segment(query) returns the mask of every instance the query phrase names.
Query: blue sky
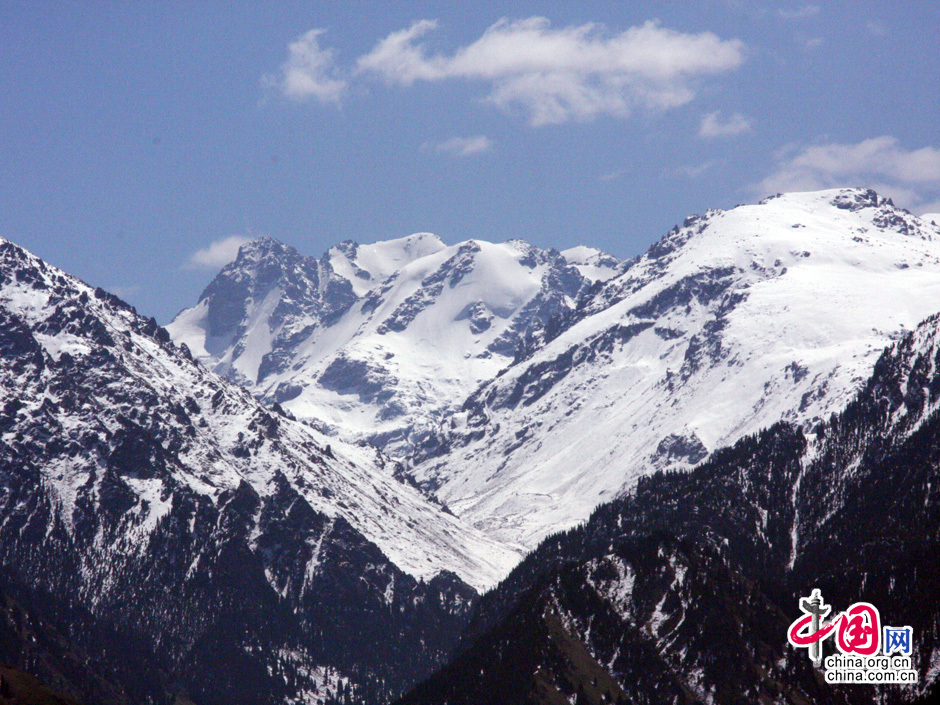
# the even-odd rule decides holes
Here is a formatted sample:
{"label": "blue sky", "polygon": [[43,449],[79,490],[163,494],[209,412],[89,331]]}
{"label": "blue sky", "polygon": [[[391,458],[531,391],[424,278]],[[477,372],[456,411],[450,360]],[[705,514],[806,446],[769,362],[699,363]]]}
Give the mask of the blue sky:
{"label": "blue sky", "polygon": [[265,233],[315,255],[344,238],[367,242],[430,230],[450,243],[473,237],[495,241],[518,237],[543,247],[595,246],[625,258],[640,252],[688,214],[757,200],[768,193],[844,185],[873,185],[915,212],[940,212],[940,2],[643,2],[551,3],[353,2],[47,3],[32,1],[0,3],[0,233],[91,283],[111,289],[163,323],[192,302],[241,240]]}

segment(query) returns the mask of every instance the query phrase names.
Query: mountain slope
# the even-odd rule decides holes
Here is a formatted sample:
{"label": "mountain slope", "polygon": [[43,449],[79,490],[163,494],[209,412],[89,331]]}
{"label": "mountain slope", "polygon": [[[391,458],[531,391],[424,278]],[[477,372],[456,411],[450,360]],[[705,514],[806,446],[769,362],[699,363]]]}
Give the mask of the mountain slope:
{"label": "mountain slope", "polygon": [[195,307],[181,312],[168,327],[173,339],[188,346],[199,360],[270,402],[281,403],[299,417],[310,418],[342,438],[369,440],[397,457],[406,457],[479,383],[492,378],[513,359],[531,334],[572,309],[578,296],[594,282],[611,276],[621,269],[619,261],[590,248],[575,248],[564,253],[540,250],[518,240],[499,244],[473,240],[449,247],[431,234],[421,234],[367,246],[345,241],[316,260],[267,237],[247,244],[208,286]]}
{"label": "mountain slope", "polygon": [[[882,354],[857,397],[839,414],[809,434],[783,423],[720,451],[690,473],[659,473],[641,479],[632,494],[599,508],[586,525],[544,541],[496,590],[484,597],[457,659],[400,701],[404,704],[545,703],[693,702],[834,703],[912,702],[937,694],[940,671],[940,572],[937,557],[940,553],[940,316],[934,316]],[[798,599],[817,587],[836,610],[863,599],[877,605],[884,623],[913,626],[913,661],[921,682],[915,687],[829,686],[812,668],[806,654],[787,645],[786,629],[799,612]]]}
{"label": "mountain slope", "polygon": [[755,205],[688,219],[624,271],[589,293],[566,321],[496,379],[483,385],[420,450],[413,476],[440,496],[458,514],[496,538],[532,546],[549,533],[584,520],[595,506],[634,486],[638,477],[657,469],[686,469],[705,459],[711,451],[781,420],[809,427],[843,407],[869,375],[882,347],[940,307],[940,228],[899,209],[870,190],[848,189],[774,197]]}
{"label": "mountain slope", "polygon": [[[246,391],[210,373],[170,341],[168,333],[104,291],[92,289],[4,239],[0,245],[0,591],[11,596],[25,614],[66,614],[52,631],[78,643],[97,644],[85,666],[101,673],[114,672],[123,648],[147,665],[132,676],[139,687],[133,702],[159,702],[165,694],[182,687],[198,703],[294,698],[313,703],[337,698],[339,685],[379,703],[443,659],[476,596],[473,589],[491,584],[517,560],[517,554],[473,531],[396,476],[397,467],[373,448],[352,446],[326,437],[278,409],[263,408]],[[115,702],[87,672],[70,684],[96,701]],[[16,638],[6,659],[34,658],[16,648]]]}

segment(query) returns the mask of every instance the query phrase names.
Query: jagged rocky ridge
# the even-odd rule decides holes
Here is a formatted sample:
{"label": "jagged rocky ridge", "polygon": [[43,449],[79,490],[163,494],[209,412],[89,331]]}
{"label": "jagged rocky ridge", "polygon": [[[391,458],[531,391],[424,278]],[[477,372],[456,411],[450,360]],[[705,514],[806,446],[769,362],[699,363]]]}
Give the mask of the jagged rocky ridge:
{"label": "jagged rocky ridge", "polygon": [[[859,394],[842,412],[808,431],[783,422],[719,451],[690,473],[661,472],[642,478],[630,495],[598,508],[584,526],[546,539],[496,590],[484,596],[455,660],[400,701],[402,705],[565,703],[886,703],[927,701],[937,697],[940,664],[940,426],[940,316],[933,316],[882,354]],[[830,686],[813,670],[805,653],[788,646],[785,630],[800,613],[796,602],[817,587],[836,610],[862,599],[878,606],[885,624],[910,625],[914,630],[914,662],[921,678],[917,687]]]}
{"label": "jagged rocky ridge", "polygon": [[641,476],[657,469],[689,469],[720,447],[783,419],[807,429],[844,406],[869,376],[882,348],[940,307],[940,227],[900,209],[868,189],[843,189],[778,196],[755,204],[689,218],[620,274],[590,289],[561,322],[544,330],[524,357],[475,391],[418,450],[412,474],[457,513],[494,537],[532,547],[546,535],[586,519],[594,507],[630,489]]}
{"label": "jagged rocky ridge", "polygon": [[[381,702],[440,662],[466,621],[475,595],[442,568],[483,586],[508,570],[517,555],[464,526],[394,477],[406,477],[373,449],[351,447],[249,397],[198,367],[154,323],[4,243],[0,644],[23,661],[19,664],[67,693],[81,689],[102,702],[160,702],[174,693],[202,702],[296,700]],[[783,417],[799,425],[779,428],[737,467],[740,473],[790,458],[871,373],[878,348],[937,305],[937,230],[866,190],[793,195],[688,222],[607,283],[582,257],[563,252],[562,274],[572,266],[593,283],[520,329],[512,357],[500,354],[493,376],[436,434],[402,432],[402,446],[419,443],[424,462],[412,473],[497,537],[531,541],[588,513],[654,468],[685,468],[706,459],[720,443]],[[257,244],[268,256],[237,272],[237,321],[218,367],[240,381],[238,364],[255,360],[260,371],[273,332],[284,336],[283,359],[303,370],[321,359],[329,388],[305,386],[308,394],[337,395],[343,423],[357,419],[368,428],[391,378],[370,375],[374,360],[420,359],[421,336],[443,340],[441,320],[463,326],[476,357],[471,366],[488,360],[486,349],[517,321],[487,314],[500,307],[464,290],[504,292],[482,274],[509,260],[510,283],[535,279],[518,276],[525,248],[471,243],[446,252],[426,236],[372,246],[345,245],[329,256],[338,278],[351,283],[354,304],[344,310],[342,283],[300,262],[290,265],[311,280],[287,298],[326,296],[273,329],[268,322],[283,301],[277,243]],[[680,483],[676,491],[694,497],[664,518],[676,542],[643,534],[614,560],[581,546],[597,567],[572,565],[566,586],[604,582],[625,605],[621,579],[630,564],[638,610],[621,669],[605,676],[586,657],[609,615],[598,603],[547,628],[538,609],[523,611],[532,585],[519,577],[554,562],[544,547],[496,593],[509,610],[522,610],[517,622],[486,601],[471,635],[502,629],[552,637],[525,647],[510,632],[477,654],[488,677],[507,665],[506,654],[523,670],[554,648],[542,690],[637,681],[636,695],[696,698],[698,682],[731,694],[808,686],[787,662],[774,672],[758,646],[752,679],[738,685],[724,681],[708,655],[687,659],[655,654],[642,633],[670,634],[673,604],[660,594],[695,579],[684,609],[700,623],[745,625],[740,638],[751,646],[775,629],[790,596],[778,598],[714,546],[687,541],[710,532],[673,522],[695,516],[706,492]],[[381,342],[350,364],[326,353],[343,321]],[[813,525],[802,513],[827,522],[829,505],[794,504],[788,538],[811,543]],[[777,509],[764,520],[774,546],[744,553],[761,565],[780,562]],[[442,393],[439,365],[425,368],[419,384],[403,375],[391,394],[423,387]],[[658,505],[673,506],[655,479],[644,519],[656,526]],[[625,385],[623,374],[666,370],[651,387]],[[741,591],[748,609],[714,600],[713,590]],[[197,332],[209,314],[207,299],[181,324]],[[618,444],[641,427],[650,443],[639,450]],[[553,668],[577,650],[578,664],[564,679]],[[775,357],[780,335],[797,343]],[[129,603],[149,605],[141,614],[126,615]],[[705,642],[678,635],[704,654]],[[541,469],[516,475],[524,460]],[[345,351],[361,344],[355,334],[342,344]]]}
{"label": "jagged rocky ridge", "polygon": [[570,313],[580,295],[595,282],[608,278],[623,268],[615,258],[584,246],[567,251],[541,250],[519,240],[498,244],[472,240],[448,247],[435,236],[426,233],[365,246],[346,241],[317,258],[301,255],[293,248],[267,237],[248,243],[206,288],[197,305],[180,313],[167,328],[175,340],[186,343],[201,362],[241,384],[270,403],[280,403],[300,417],[312,419],[341,437],[369,441],[398,457],[406,457],[472,390],[510,363],[540,329]]}
{"label": "jagged rocky ridge", "polygon": [[353,446],[326,437],[278,408],[262,407],[248,392],[204,370],[152,320],[144,320],[116,297],[78,281],[8,241],[0,240],[0,607],[0,661],[36,675],[58,689],[90,702],[164,703],[184,696],[197,703],[302,701],[313,704],[354,700],[380,704],[429,671],[448,653],[477,596],[474,589],[493,583],[518,556],[470,529],[396,476],[397,467],[374,448]]}
{"label": "jagged rocky ridge", "polygon": [[198,306],[181,313],[168,329],[203,361],[244,384],[269,403],[278,402],[336,437],[371,440],[407,461],[406,473],[460,516],[499,541],[531,548],[548,533],[583,521],[594,507],[630,488],[641,475],[656,469],[687,469],[703,461],[711,451],[781,419],[808,427],[844,406],[868,376],[881,349],[935,310],[940,299],[940,227],[898,208],[869,189],[842,189],[775,197],[755,205],[690,217],[636,260],[620,263],[588,248],[544,252],[516,240],[498,245],[475,240],[448,247],[428,233],[371,245],[341,244],[314,260],[268,238],[247,244],[206,290]]}

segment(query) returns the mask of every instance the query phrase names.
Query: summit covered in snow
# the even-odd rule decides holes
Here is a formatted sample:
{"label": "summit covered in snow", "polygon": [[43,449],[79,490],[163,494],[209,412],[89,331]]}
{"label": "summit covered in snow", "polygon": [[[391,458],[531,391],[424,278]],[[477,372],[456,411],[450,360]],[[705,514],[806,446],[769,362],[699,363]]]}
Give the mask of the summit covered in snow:
{"label": "summit covered in snow", "polygon": [[301,255],[294,249],[268,237],[248,243],[208,286],[197,305],[180,313],[167,328],[175,340],[186,345],[208,367],[247,387],[257,396],[278,404],[344,438],[370,441],[397,457],[406,457],[480,385],[511,363],[530,337],[553,320],[567,315],[591,284],[614,276],[623,266],[616,258],[585,246],[567,251],[541,250],[518,240],[495,244],[474,239],[448,247],[434,235],[424,233],[364,246],[344,241],[318,259]]}
{"label": "summit covered in snow", "polygon": [[656,470],[693,468],[716,449],[783,419],[809,428],[843,406],[870,372],[883,347],[940,308],[940,226],[904,211],[869,189],[845,189],[782,195],[751,205],[690,217],[637,259],[623,262],[587,247],[544,251],[517,240],[496,244],[475,240],[448,246],[428,233],[370,245],[342,243],[315,260],[269,238],[249,243],[207,288],[198,304],[177,316],[168,331],[205,364],[338,437],[372,442],[408,464],[408,474],[457,514],[499,541],[532,547],[545,535],[585,520],[595,506],[631,489],[638,477]]}
{"label": "summit covered in snow", "polygon": [[[0,400],[5,404],[0,420],[5,452],[24,453],[36,468],[38,485],[48,500],[51,519],[67,536],[80,531],[84,514],[104,511],[117,492],[121,509],[128,511],[124,537],[142,552],[184,497],[212,505],[224,504],[233,493],[245,492],[275,504],[284,493],[328,522],[345,521],[404,572],[426,581],[443,571],[457,574],[478,589],[494,584],[519,555],[469,528],[396,473],[397,464],[373,447],[330,438],[278,408],[267,409],[243,389],[210,372],[172,342],[167,332],[107,292],[89,287],[10,242],[0,238],[0,345],[4,351],[0,368]],[[266,528],[262,509],[250,519],[252,546],[264,545]],[[311,577],[317,572],[318,560],[312,537],[306,565]],[[123,548],[96,542],[102,560]],[[9,495],[1,495],[1,512]]]}
{"label": "summit covered in snow", "polygon": [[473,394],[414,469],[416,479],[434,488],[455,512],[495,536],[533,546],[548,534],[586,519],[594,507],[631,489],[639,477],[659,469],[685,469],[703,461],[714,450],[784,419],[807,429],[841,409],[865,381],[884,347],[940,308],[940,228],[897,208],[871,190],[848,189],[781,195],[750,205],[688,218],[631,265],[581,301],[575,317],[564,331]]}
{"label": "summit covered in snow", "polygon": [[168,673],[199,702],[335,702],[317,693],[343,686],[369,702],[383,702],[442,663],[467,620],[479,590],[494,585],[519,559],[522,552],[490,538],[446,510],[411,482],[398,465],[374,447],[329,437],[279,407],[263,405],[246,390],[206,369],[151,319],[145,319],[114,295],[91,287],[6,240],[0,239],[0,638],[5,654],[33,664],[59,664],[95,703],[133,683],[133,702],[165,702]]}

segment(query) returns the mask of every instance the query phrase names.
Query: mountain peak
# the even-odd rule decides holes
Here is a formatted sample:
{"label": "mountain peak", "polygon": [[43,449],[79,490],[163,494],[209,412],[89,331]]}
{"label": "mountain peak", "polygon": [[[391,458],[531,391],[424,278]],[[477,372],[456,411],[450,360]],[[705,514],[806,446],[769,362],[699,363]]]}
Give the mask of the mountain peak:
{"label": "mountain peak", "polygon": [[443,249],[446,245],[441,238],[434,234],[429,232],[418,232],[404,237],[385,241],[386,245],[391,246],[400,243],[403,249],[417,256],[424,256],[418,253],[429,254]]}
{"label": "mountain peak", "polygon": [[442,251],[447,247],[441,239],[432,233],[420,232],[405,237],[385,240],[363,245],[350,241],[346,241],[329,249],[324,257],[338,274],[353,282],[354,287],[360,295],[370,288],[372,283],[383,280],[410,263]]}
{"label": "mountain peak", "polygon": [[[343,516],[396,560],[396,564],[418,577],[430,578],[441,568],[460,572],[477,586],[493,580],[506,565],[478,564],[459,546],[451,546],[433,535],[436,527],[452,532],[460,527],[411,487],[403,489],[374,449],[360,448],[325,436],[281,413],[267,409],[242,388],[227,382],[191,360],[150,320],[143,319],[101,290],[95,290],[14,244],[4,240],[0,244],[0,332],[8,337],[0,345],[8,353],[0,358],[0,388],[17,391],[19,408],[45,410],[51,405],[68,417],[66,427],[87,428],[89,440],[100,431],[102,442],[116,442],[124,432],[157,429],[164,434],[153,442],[165,443],[150,460],[173,456],[156,476],[169,487],[185,486],[197,494],[215,498],[246,483],[262,496],[272,491],[285,475],[307,489],[311,506],[331,516]],[[62,500],[63,511],[72,512],[77,496],[89,489],[88,475],[97,446],[91,443],[86,460],[49,464],[50,482]],[[412,538],[429,546],[426,555],[408,557],[396,541],[410,531],[404,523],[392,531],[384,502],[394,490],[399,501],[413,502],[414,517],[423,517]],[[131,481],[154,479],[144,474],[146,453],[129,461],[134,473]],[[97,390],[94,402],[73,403],[68,395],[92,399],[86,388]],[[52,444],[49,453],[74,452],[78,447]],[[357,503],[366,511],[361,517],[344,509]],[[514,553],[507,549],[500,559],[512,561]],[[167,508],[151,499],[153,511]],[[338,494],[347,504],[330,499]]]}
{"label": "mountain peak", "polygon": [[[808,253],[811,245],[818,245],[831,249],[834,257],[840,258],[867,241],[865,234],[876,230],[890,236],[900,235],[929,241],[940,237],[940,230],[928,221],[894,205],[893,201],[868,188],[857,187],[800,192],[780,193],[763,199],[756,204],[743,204],[727,210],[709,210],[703,215],[691,215],[651,246],[643,258],[670,260],[681,251],[696,251],[708,260],[729,262],[730,254],[755,254],[763,250],[773,250],[777,253],[771,261],[776,261],[783,247],[804,247]],[[756,266],[767,266],[759,261]]]}
{"label": "mountain peak", "polygon": [[466,400],[460,423],[440,434],[416,460],[415,477],[433,487],[449,507],[496,537],[531,545],[546,535],[584,519],[596,504],[629,488],[643,474],[659,469],[691,467],[716,448],[782,419],[809,426],[842,407],[870,372],[883,347],[933,311],[940,296],[940,228],[909,214],[867,188],[786,194],[759,203],[687,218],[618,275],[590,291],[558,329]]}
{"label": "mountain peak", "polygon": [[[479,590],[495,583],[519,559],[519,554],[471,529],[403,478],[396,464],[377,451],[330,438],[199,365],[150,320],[7,241],[0,241],[0,570],[0,657],[40,665],[59,659],[54,673],[84,680],[81,691],[89,702],[170,702],[181,692],[194,702],[348,702],[350,684],[372,694],[355,701],[380,703],[428,672],[450,649]],[[326,672],[333,690],[341,683],[347,698],[323,697]],[[6,672],[0,675],[0,702],[11,692]],[[274,298],[289,307],[293,294],[286,290]]]}
{"label": "mountain peak", "polygon": [[278,244],[263,240],[245,247],[238,261],[219,275],[198,305],[181,313],[168,329],[209,367],[250,387],[256,395],[284,405],[299,417],[311,418],[347,437],[368,441],[404,458],[468,393],[512,362],[519,350],[552,320],[560,320],[572,311],[580,295],[598,279],[607,279],[619,270],[619,260],[590,251],[574,264],[553,250],[542,250],[520,240],[499,244],[473,239],[449,246],[434,234],[424,232],[364,245],[348,240],[332,247],[317,261],[290,250],[290,257],[266,257]]}
{"label": "mountain peak", "polygon": [[269,236],[265,236],[248,241],[241,246],[235,259],[224,268],[220,274],[228,270],[243,270],[263,263],[283,265],[288,260],[294,260],[302,257],[294,247]]}

